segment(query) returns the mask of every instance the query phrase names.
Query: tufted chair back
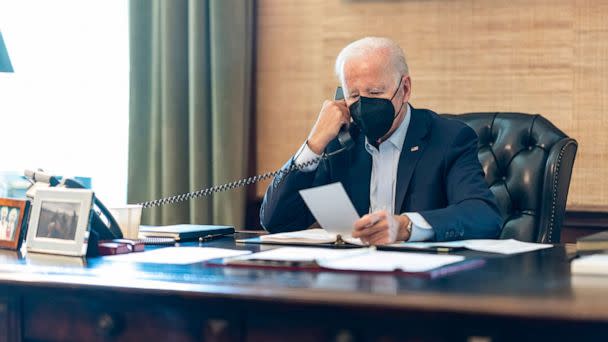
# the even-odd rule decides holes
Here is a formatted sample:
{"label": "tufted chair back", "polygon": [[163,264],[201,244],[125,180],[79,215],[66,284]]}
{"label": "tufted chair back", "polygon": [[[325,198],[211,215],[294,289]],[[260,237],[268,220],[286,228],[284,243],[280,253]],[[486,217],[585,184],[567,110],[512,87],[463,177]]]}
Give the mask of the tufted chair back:
{"label": "tufted chair back", "polygon": [[468,113],[458,115],[444,114],[444,116],[462,121],[474,129],[479,137],[479,159],[484,170],[486,180],[495,195],[504,220],[500,238],[513,238],[523,241],[549,243],[559,243],[573,165],[577,149],[577,142],[569,137],[542,116],[519,113]]}

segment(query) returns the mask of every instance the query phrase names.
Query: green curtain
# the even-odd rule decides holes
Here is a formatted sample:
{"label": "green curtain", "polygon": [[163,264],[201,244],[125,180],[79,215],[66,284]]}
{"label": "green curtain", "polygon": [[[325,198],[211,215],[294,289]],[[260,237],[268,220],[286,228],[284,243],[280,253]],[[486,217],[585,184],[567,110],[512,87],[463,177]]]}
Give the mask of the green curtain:
{"label": "green curtain", "polygon": [[[251,108],[252,43],[254,38],[254,2],[246,0],[130,0],[130,97],[128,199],[129,203],[137,203],[208,187],[245,177],[248,165],[248,145]],[[232,224],[240,228],[244,225],[246,192],[242,189],[214,195],[210,197],[151,209],[144,209],[142,222],[149,224],[201,223],[208,224]]]}

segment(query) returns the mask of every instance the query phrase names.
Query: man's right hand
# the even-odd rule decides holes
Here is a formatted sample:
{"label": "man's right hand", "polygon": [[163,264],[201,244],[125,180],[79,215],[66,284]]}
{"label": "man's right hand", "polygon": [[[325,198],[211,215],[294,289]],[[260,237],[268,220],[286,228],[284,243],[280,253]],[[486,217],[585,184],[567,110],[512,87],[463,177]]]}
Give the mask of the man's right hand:
{"label": "man's right hand", "polygon": [[324,102],[316,122],[311,131],[308,137],[307,143],[309,148],[316,154],[322,154],[329,142],[337,136],[342,126],[350,124],[350,114],[347,106],[345,100],[338,100],[334,101],[326,100]]}

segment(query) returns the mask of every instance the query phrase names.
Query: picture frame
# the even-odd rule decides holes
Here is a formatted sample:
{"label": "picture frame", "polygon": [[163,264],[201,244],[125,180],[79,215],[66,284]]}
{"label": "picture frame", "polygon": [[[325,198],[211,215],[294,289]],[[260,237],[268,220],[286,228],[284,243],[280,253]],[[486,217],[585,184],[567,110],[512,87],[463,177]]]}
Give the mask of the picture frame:
{"label": "picture frame", "polygon": [[37,190],[32,206],[27,235],[26,246],[28,252],[64,255],[81,257],[86,255],[87,251],[94,193],[90,190],[82,189],[49,188]]}
{"label": "picture frame", "polygon": [[0,249],[19,250],[23,239],[23,234],[27,226],[27,220],[29,212],[29,201],[25,200],[6,198],[0,198]]}

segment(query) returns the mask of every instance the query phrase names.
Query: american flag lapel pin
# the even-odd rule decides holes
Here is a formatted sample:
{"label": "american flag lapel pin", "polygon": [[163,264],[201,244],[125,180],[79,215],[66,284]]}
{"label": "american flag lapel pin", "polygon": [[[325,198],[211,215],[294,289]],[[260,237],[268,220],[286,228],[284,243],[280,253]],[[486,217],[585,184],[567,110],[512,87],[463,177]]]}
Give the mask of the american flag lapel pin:
{"label": "american flag lapel pin", "polygon": [[415,152],[419,150],[419,146],[415,146],[410,149],[411,152]]}

